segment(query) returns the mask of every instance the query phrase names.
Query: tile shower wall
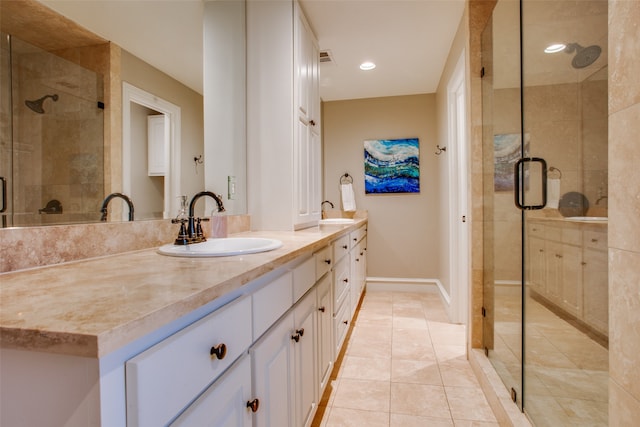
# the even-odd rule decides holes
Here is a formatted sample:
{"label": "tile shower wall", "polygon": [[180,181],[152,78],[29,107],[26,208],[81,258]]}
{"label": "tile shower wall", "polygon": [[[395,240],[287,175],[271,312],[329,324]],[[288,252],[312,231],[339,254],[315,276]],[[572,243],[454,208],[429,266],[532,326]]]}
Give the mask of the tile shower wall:
{"label": "tile shower wall", "polygon": [[637,77],[640,71],[640,1],[610,0],[609,5],[609,174],[609,253],[610,337],[609,426],[635,425],[640,417],[640,268],[640,168],[640,146],[637,141],[640,130],[640,82]]}

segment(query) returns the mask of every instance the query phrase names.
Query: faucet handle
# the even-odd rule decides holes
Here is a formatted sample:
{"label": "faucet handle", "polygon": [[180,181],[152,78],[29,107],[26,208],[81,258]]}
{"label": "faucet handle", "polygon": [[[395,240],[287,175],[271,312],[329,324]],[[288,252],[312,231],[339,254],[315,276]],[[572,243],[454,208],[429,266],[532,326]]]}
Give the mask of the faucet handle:
{"label": "faucet handle", "polygon": [[177,245],[187,245],[190,243],[186,225],[188,223],[188,219],[184,218],[174,218],[170,220],[172,224],[180,224],[180,228],[178,233],[178,237],[175,239],[174,244]]}

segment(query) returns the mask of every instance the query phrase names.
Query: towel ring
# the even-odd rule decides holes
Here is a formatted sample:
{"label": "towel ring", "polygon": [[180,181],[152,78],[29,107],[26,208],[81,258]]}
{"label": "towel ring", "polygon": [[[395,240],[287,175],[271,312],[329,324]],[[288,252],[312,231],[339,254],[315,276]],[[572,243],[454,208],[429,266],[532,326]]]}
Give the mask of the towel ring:
{"label": "towel ring", "polygon": [[562,172],[557,168],[552,166],[549,168],[549,172],[554,173],[552,172],[557,172],[559,176],[558,175],[558,179],[561,179],[562,177]]}
{"label": "towel ring", "polygon": [[347,173],[346,173],[340,177],[340,184],[348,184],[353,183],[353,178]]}

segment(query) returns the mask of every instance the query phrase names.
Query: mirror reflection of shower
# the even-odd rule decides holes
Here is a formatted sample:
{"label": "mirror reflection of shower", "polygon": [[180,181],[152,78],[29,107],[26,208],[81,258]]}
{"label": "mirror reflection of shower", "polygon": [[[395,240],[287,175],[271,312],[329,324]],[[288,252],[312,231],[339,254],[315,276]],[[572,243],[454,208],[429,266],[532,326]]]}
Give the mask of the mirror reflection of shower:
{"label": "mirror reflection of shower", "polygon": [[570,54],[576,53],[571,62],[572,68],[579,69],[585,68],[594,63],[600,56],[602,51],[601,47],[597,45],[593,45],[586,47],[584,47],[577,43],[570,43],[568,44],[560,43],[550,45],[544,49],[545,53],[555,53],[564,51],[565,53]]}
{"label": "mirror reflection of shower", "polygon": [[51,98],[55,102],[57,102],[59,98],[58,94],[54,94],[52,95],[46,95],[36,100],[25,100],[25,104],[28,108],[37,113],[42,114],[46,113],[43,107],[44,102],[47,98]]}

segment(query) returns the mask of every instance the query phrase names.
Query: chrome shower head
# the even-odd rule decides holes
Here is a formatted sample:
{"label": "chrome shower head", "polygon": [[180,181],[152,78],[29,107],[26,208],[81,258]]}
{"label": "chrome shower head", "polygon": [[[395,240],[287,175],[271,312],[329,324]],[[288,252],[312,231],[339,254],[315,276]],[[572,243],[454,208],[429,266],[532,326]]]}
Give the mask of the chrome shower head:
{"label": "chrome shower head", "polygon": [[596,45],[585,47],[582,46],[577,43],[570,43],[565,47],[565,52],[569,54],[576,53],[572,61],[572,66],[577,69],[584,68],[594,63],[598,59],[600,55],[602,50],[600,46]]}
{"label": "chrome shower head", "polygon": [[43,102],[48,98],[50,98],[54,100],[52,101],[57,101],[59,97],[56,93],[52,95],[46,95],[36,100],[26,100],[25,103],[26,106],[33,111],[40,114],[44,114],[45,112],[43,108]]}

